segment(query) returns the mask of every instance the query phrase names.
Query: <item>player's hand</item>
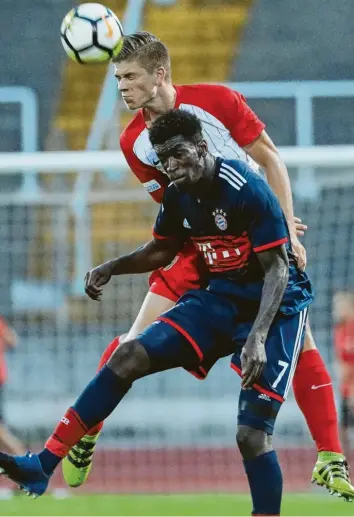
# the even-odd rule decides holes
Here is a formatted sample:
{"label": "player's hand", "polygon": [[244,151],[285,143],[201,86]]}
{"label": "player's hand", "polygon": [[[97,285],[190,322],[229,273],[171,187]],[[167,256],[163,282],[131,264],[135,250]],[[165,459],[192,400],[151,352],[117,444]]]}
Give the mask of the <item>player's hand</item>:
{"label": "player's hand", "polygon": [[305,232],[308,228],[307,225],[303,224],[301,219],[297,217],[294,217],[294,224],[297,237],[298,236],[303,236]]}
{"label": "player's hand", "polygon": [[292,236],[291,239],[292,249],[298,266],[301,271],[305,270],[307,263],[306,249],[304,247],[296,236]]}
{"label": "player's hand", "polygon": [[107,262],[98,266],[86,273],[85,280],[85,293],[92,299],[97,301],[101,299],[102,293],[102,287],[109,282],[112,275],[112,267],[111,262]]}
{"label": "player's hand", "polygon": [[242,380],[241,385],[243,389],[251,388],[253,385],[259,378],[267,361],[264,344],[260,336],[251,332],[248,337],[246,342],[242,350],[241,356]]}

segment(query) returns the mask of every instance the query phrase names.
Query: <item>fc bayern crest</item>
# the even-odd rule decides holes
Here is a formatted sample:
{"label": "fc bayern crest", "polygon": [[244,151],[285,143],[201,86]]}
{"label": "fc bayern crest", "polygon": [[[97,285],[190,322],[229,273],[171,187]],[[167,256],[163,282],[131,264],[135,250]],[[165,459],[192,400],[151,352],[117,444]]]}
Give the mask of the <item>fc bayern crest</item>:
{"label": "fc bayern crest", "polygon": [[215,223],[218,228],[223,231],[224,231],[227,229],[228,225],[226,217],[226,213],[222,210],[220,209],[216,209],[213,213],[213,215],[215,219]]}

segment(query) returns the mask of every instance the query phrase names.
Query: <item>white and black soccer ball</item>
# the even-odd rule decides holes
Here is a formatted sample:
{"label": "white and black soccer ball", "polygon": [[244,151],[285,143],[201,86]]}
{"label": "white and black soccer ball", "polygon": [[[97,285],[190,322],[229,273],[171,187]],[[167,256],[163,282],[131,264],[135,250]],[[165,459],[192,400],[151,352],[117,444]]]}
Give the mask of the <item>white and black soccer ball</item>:
{"label": "white and black soccer ball", "polygon": [[121,23],[115,14],[108,8],[98,3],[84,3],[73,9],[64,17],[60,31],[62,44],[68,56],[73,60],[81,64],[92,63],[100,63],[108,61],[119,53],[123,44],[123,31]]}

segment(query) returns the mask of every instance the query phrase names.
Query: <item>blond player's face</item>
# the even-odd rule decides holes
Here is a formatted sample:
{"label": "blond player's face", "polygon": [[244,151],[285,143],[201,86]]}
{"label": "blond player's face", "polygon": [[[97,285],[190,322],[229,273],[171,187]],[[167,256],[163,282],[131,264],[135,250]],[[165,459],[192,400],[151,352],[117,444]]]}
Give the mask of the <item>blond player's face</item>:
{"label": "blond player's face", "polygon": [[133,110],[148,106],[151,101],[156,97],[157,89],[159,82],[159,77],[157,73],[153,73],[151,74],[136,61],[123,61],[125,62],[115,64],[115,76],[117,80],[119,90],[128,109]]}

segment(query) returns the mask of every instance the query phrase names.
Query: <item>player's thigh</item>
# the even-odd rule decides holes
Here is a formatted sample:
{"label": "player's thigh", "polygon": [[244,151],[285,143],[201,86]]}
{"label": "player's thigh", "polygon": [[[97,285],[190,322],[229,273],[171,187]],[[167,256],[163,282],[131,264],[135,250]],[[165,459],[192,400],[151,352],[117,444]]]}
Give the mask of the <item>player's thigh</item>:
{"label": "player's thigh", "polygon": [[310,326],[309,321],[307,321],[305,332],[304,345],[302,350],[301,353],[312,350],[317,349],[315,341]]}
{"label": "player's thigh", "polygon": [[182,367],[188,367],[192,368],[199,363],[198,355],[194,348],[190,346],[188,338],[170,324],[160,320],[158,320],[146,328],[142,333],[138,335],[137,339],[144,348],[149,357],[150,363],[149,374],[158,372],[173,368]]}
{"label": "player's thigh", "polygon": [[[264,395],[277,400],[281,402],[286,399],[293,377],[300,353],[303,347],[307,314],[307,308],[303,311],[291,316],[278,315],[274,320],[269,330],[265,346],[267,361],[262,373],[254,388]],[[235,338],[238,345],[237,350],[232,358],[232,366],[239,374],[241,370],[241,363],[240,359],[242,342],[240,338],[244,340],[248,337],[241,333]],[[249,329],[253,326],[250,323]]]}
{"label": "player's thigh", "polygon": [[126,341],[134,339],[158,318],[163,313],[172,308],[175,304],[175,302],[169,299],[154,293],[148,292],[145,298],[138,314],[131,328],[125,336],[123,341]]}
{"label": "player's thigh", "polygon": [[[150,358],[155,361],[165,362],[166,360],[171,362],[176,358],[179,362],[178,366],[182,366],[189,369],[199,364],[206,358],[212,357],[218,353],[218,357],[224,357],[227,345],[230,351],[234,315],[233,306],[228,300],[222,299],[205,290],[193,290],[186,293],[171,310],[163,314],[151,325],[136,337],[144,346]],[[188,353],[184,353],[186,343],[189,348]]]}
{"label": "player's thigh", "polygon": [[[277,316],[270,329],[265,346],[267,357],[267,362],[259,379],[250,390],[241,390],[239,399],[238,418],[238,425],[245,425],[264,432],[269,435],[273,434],[276,419],[282,404],[286,398],[290,386],[301,349],[303,345],[306,321],[306,311],[291,317]],[[240,373],[240,354],[239,352],[232,357],[232,364],[236,370]]]}

